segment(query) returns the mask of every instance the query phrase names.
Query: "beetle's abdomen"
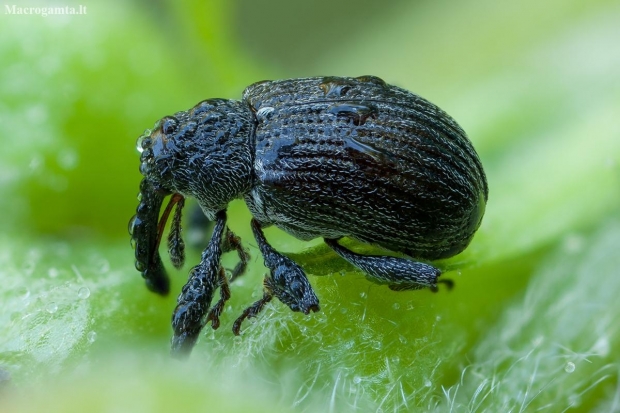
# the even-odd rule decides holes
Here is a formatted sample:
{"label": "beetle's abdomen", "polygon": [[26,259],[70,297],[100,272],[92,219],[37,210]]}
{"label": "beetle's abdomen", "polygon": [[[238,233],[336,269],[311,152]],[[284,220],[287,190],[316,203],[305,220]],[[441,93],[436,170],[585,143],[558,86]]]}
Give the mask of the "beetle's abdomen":
{"label": "beetle's abdomen", "polygon": [[272,223],[301,238],[350,236],[364,242],[373,243],[420,258],[433,259],[452,256],[466,247],[481,222],[488,194],[486,179],[478,157],[462,129],[444,112],[426,100],[374,77],[356,78],[310,78],[261,83],[249,87],[244,93],[244,99],[251,107],[257,119],[255,162],[256,184],[246,199],[255,216],[266,223]]}

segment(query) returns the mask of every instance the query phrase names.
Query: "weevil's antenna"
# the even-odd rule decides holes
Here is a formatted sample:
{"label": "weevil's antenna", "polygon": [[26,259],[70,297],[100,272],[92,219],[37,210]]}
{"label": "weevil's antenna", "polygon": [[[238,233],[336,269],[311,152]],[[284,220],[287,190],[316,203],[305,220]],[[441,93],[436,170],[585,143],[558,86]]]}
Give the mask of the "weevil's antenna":
{"label": "weevil's antenna", "polygon": [[[172,206],[176,204],[175,212],[172,221],[170,231],[168,237],[168,250],[171,261],[175,268],[179,269],[183,266],[185,259],[185,244],[182,238],[182,228],[181,224],[182,218],[182,210],[184,206],[185,198],[181,195],[175,192],[172,196],[164,214],[169,214]],[[160,222],[160,230],[163,232],[165,224]]]}

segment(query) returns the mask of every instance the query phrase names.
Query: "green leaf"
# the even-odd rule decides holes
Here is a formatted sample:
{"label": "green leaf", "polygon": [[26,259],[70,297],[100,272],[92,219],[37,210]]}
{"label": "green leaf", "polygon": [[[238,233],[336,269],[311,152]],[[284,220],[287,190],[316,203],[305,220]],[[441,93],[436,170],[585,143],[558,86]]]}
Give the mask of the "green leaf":
{"label": "green leaf", "polygon": [[463,369],[459,382],[443,390],[445,398],[436,407],[436,411],[446,411],[449,407],[458,411],[538,411],[552,406],[557,411],[594,405],[597,396],[606,391],[610,402],[617,397],[618,355],[614,350],[620,343],[620,331],[615,323],[620,315],[617,293],[620,289],[618,244],[620,246],[620,221],[612,220],[604,223],[596,233],[589,237],[574,235],[566,238],[563,246],[545,260],[533,276],[524,295],[505,309],[497,322],[485,334],[473,349],[471,363]]}
{"label": "green leaf", "polygon": [[[149,8],[117,3],[89,7],[89,15],[77,17],[4,16],[0,49],[0,119],[3,129],[0,157],[0,359],[0,411],[145,410],[291,411],[349,411],[444,410],[496,411],[575,406],[613,410],[618,367],[615,291],[619,227],[616,217],[620,204],[620,130],[615,119],[620,111],[617,7],[608,2],[555,1],[544,8],[534,1],[503,8],[494,3],[407,3],[359,24],[360,30],[308,53],[313,62],[304,74],[374,74],[426,96],[453,115],[467,130],[481,156],[489,179],[490,197],[482,227],[465,254],[439,263],[458,284],[452,292],[395,292],[367,281],[318,241],[303,243],[270,228],[265,233],[276,249],[288,252],[311,273],[322,311],[305,317],[274,301],[235,338],[229,328],[241,311],[260,297],[264,269],[249,230],[249,212],[239,200],[228,208],[232,228],[251,247],[252,261],[247,275],[236,280],[218,332],[205,328],[188,364],[169,359],[170,317],[187,271],[171,271],[173,295],[163,298],[148,292],[134,267],[125,224],[135,209],[139,178],[134,139],[160,117],[191,106],[207,97],[239,98],[242,87],[266,77],[233,35],[234,7],[224,1],[178,3],[160,2]],[[198,262],[200,251],[189,251],[188,263]],[[355,250],[377,254],[376,249],[355,244]],[[227,256],[224,264],[232,268],[235,256]]]}

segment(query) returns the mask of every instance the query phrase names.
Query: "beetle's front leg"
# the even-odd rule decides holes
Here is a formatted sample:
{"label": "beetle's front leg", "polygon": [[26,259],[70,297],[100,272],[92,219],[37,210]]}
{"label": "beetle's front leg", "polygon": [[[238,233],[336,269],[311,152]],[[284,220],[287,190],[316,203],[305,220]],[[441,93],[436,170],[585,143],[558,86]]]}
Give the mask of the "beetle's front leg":
{"label": "beetle's front leg", "polygon": [[240,237],[236,236],[227,226],[226,231],[222,241],[222,253],[224,253],[236,250],[240,260],[231,273],[230,279],[227,278],[223,267],[220,267],[218,281],[218,285],[220,289],[220,298],[216,304],[212,307],[207,318],[206,323],[211,322],[212,329],[217,330],[221,324],[219,318],[224,308],[224,306],[231,296],[229,284],[237,277],[241,275],[245,272],[250,256],[248,252],[243,248]]}
{"label": "beetle's front leg", "polygon": [[226,225],[226,211],[219,211],[216,216],[216,222],[211,239],[207,247],[203,252],[201,262],[191,270],[189,278],[177,300],[177,305],[173,314],[172,323],[174,334],[172,341],[172,354],[176,356],[188,356],[193,347],[204,324],[205,317],[209,309],[215,291],[220,284],[219,276],[220,272],[220,260],[222,253],[222,239]]}
{"label": "beetle's front leg", "polygon": [[330,247],[339,255],[353,265],[365,272],[370,279],[379,284],[387,284],[389,288],[396,291],[429,288],[436,293],[438,283],[446,283],[450,289],[454,283],[450,280],[437,280],[441,274],[440,270],[428,264],[412,261],[407,259],[387,256],[368,256],[355,253],[340,245],[336,239],[324,239],[325,243]]}
{"label": "beetle's front leg", "polygon": [[233,332],[238,335],[241,323],[246,318],[256,316],[271,299],[275,296],[293,311],[300,311],[307,315],[311,311],[319,311],[319,302],[302,268],[292,260],[273,249],[266,240],[258,220],[252,219],[251,226],[258,246],[264,258],[265,265],[270,271],[270,275],[265,278],[264,283],[265,292],[263,297],[248,308],[244,312],[234,323]]}

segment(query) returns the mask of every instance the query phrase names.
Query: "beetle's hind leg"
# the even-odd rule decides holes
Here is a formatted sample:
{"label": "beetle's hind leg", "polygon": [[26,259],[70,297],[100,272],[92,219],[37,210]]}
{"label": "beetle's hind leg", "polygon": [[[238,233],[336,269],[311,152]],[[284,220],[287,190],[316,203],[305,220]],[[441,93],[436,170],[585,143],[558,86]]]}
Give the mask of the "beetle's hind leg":
{"label": "beetle's hind leg", "polygon": [[229,282],[233,282],[237,277],[244,274],[248,264],[250,257],[249,253],[243,246],[241,242],[241,238],[239,237],[227,227],[226,230],[226,234],[223,240],[222,248],[224,253],[232,251],[236,251],[240,260],[232,271],[230,277]]}
{"label": "beetle's hind leg", "polygon": [[441,271],[431,265],[402,258],[386,256],[363,255],[355,253],[340,245],[336,239],[324,239],[325,243],[344,259],[367,274],[368,278],[379,284],[387,284],[389,288],[396,291],[429,288],[436,293],[438,283],[445,283],[450,289],[453,284],[451,280],[437,280],[441,273]]}
{"label": "beetle's hind leg", "polygon": [[218,283],[220,290],[220,298],[217,303],[213,306],[209,312],[206,322],[207,323],[211,321],[212,328],[215,330],[219,328],[220,324],[219,316],[220,316],[223,310],[225,303],[230,299],[231,295],[230,289],[225,275],[224,268],[220,267]]}

